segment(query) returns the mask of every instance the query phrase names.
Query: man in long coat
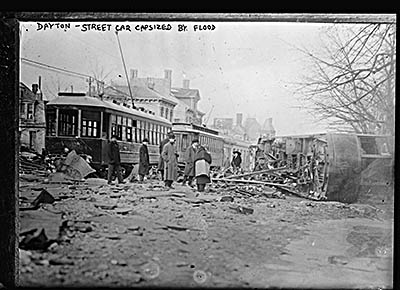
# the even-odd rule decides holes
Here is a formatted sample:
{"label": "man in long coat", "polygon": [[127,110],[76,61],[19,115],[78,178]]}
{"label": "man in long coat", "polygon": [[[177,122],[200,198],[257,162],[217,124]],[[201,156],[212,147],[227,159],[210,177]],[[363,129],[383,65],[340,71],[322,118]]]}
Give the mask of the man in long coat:
{"label": "man in long coat", "polygon": [[181,185],[185,185],[187,180],[189,186],[192,186],[192,182],[195,175],[195,168],[194,166],[195,156],[199,142],[197,139],[193,139],[192,142],[191,146],[186,150],[185,163],[186,161],[184,172],[184,178]]}
{"label": "man in long coat", "polygon": [[143,138],[142,144],[139,150],[139,166],[138,171],[139,177],[139,181],[143,181],[144,180],[144,176],[148,175],[150,167],[149,156],[147,145],[148,145],[148,140],[146,137],[144,140]]}
{"label": "man in long coat", "polygon": [[175,137],[172,133],[169,136],[169,141],[163,148],[162,154],[161,155],[163,159],[164,163],[164,177],[165,185],[169,188],[173,188],[172,184],[177,178],[177,163],[178,165],[177,159],[179,155],[178,154],[175,145]]}
{"label": "man in long coat", "polygon": [[121,166],[120,153],[119,146],[116,140],[116,135],[112,136],[107,148],[108,166],[108,184],[111,184],[112,180],[112,176],[114,172],[116,172],[119,184],[124,183],[121,171]]}
{"label": "man in long coat", "polygon": [[164,161],[162,157],[162,154],[163,148],[169,141],[169,137],[172,133],[173,132],[169,132],[167,135],[167,138],[163,139],[160,144],[159,147],[159,154],[160,154],[158,166],[158,170],[161,174],[162,180],[164,180]]}

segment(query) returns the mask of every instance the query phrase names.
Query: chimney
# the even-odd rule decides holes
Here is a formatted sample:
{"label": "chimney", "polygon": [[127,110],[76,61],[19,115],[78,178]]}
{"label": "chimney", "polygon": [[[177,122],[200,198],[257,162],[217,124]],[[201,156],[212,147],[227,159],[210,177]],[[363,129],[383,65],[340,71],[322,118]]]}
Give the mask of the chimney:
{"label": "chimney", "polygon": [[171,70],[168,69],[164,70],[164,78],[170,80],[172,79],[172,70]]}
{"label": "chimney", "polygon": [[38,91],[39,85],[37,84],[32,84],[32,91],[35,95]]}
{"label": "chimney", "polygon": [[183,88],[185,89],[189,89],[189,85],[190,81],[191,80],[185,79],[183,81]]}
{"label": "chimney", "polygon": [[151,77],[147,77],[147,87],[151,89],[154,89],[155,83],[154,84],[154,79]]}
{"label": "chimney", "polygon": [[243,114],[241,113],[237,113],[236,116],[236,125],[242,127]]}
{"label": "chimney", "polygon": [[172,70],[170,70],[166,69],[165,71],[164,69],[164,77],[167,81],[168,89],[168,93],[169,93],[171,89],[172,79]]}
{"label": "chimney", "polygon": [[131,75],[131,79],[134,79],[138,77],[138,70],[136,69],[131,69],[130,71]]}

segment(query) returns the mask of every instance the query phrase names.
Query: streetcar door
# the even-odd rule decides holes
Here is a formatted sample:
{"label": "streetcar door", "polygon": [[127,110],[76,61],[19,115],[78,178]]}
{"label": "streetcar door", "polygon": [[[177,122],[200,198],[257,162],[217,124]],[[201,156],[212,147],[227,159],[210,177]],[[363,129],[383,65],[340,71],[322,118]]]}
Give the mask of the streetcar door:
{"label": "streetcar door", "polygon": [[105,113],[104,111],[103,116],[102,132],[101,137],[105,139],[109,139],[109,132],[110,128],[109,123],[110,117],[110,113]]}

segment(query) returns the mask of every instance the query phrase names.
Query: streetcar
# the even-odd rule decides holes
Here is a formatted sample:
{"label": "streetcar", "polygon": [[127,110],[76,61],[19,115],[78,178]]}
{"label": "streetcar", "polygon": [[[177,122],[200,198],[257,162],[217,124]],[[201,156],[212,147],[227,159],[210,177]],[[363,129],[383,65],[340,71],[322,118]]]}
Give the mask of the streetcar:
{"label": "streetcar", "polygon": [[190,123],[173,123],[173,132],[176,137],[176,145],[179,156],[178,159],[178,166],[183,167],[185,163],[186,151],[191,144],[192,140],[195,139],[199,140],[199,143],[204,146],[208,149],[210,153],[212,158],[212,162],[210,167],[213,169],[221,168],[223,164],[223,153],[224,139],[219,135],[218,131],[202,126]]}
{"label": "streetcar", "polygon": [[159,160],[159,151],[158,144],[166,137],[168,132],[172,130],[172,123],[168,120],[136,108],[132,108],[125,104],[103,100],[99,97],[90,97],[83,93],[59,93],[57,97],[46,104],[46,132],[45,145],[48,152],[54,154],[62,154],[66,147],[70,150],[75,150],[77,154],[91,156],[91,166],[104,177],[107,161],[106,150],[110,136],[116,135],[120,150],[122,171],[125,177],[129,174],[135,164],[139,163],[139,148],[144,137],[149,140],[148,148],[151,165],[157,165]]}
{"label": "streetcar", "polygon": [[254,171],[286,167],[284,175],[295,182],[297,190],[326,200],[352,203],[358,200],[361,186],[386,186],[393,181],[393,170],[394,140],[393,136],[384,135],[361,134],[330,132],[325,133],[285,136],[277,136],[269,138],[262,138],[258,140]]}
{"label": "streetcar", "polygon": [[189,123],[173,123],[172,125],[173,131],[176,137],[176,143],[179,156],[178,161],[179,166],[183,167],[185,163],[185,153],[188,147],[190,146],[193,139],[198,139],[201,145],[203,145],[207,147],[211,154],[212,159],[211,168],[216,170],[229,168],[231,163],[234,151],[237,151],[241,153],[242,163],[241,167],[245,170],[249,170],[251,162],[251,154],[250,149],[251,143],[243,140],[239,140],[227,135],[220,135],[218,131],[207,127]]}

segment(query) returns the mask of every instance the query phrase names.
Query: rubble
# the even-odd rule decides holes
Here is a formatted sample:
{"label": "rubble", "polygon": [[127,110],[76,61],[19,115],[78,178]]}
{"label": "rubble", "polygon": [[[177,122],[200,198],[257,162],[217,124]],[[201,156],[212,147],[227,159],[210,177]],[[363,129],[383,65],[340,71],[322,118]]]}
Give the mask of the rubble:
{"label": "rubble", "polygon": [[[34,281],[38,284],[57,283],[67,286],[83,286],[98,283],[105,285],[122,286],[136,284],[148,286],[168,278],[174,273],[178,282],[195,283],[199,286],[215,283],[214,277],[224,280],[221,275],[230,275],[221,264],[235,256],[246,255],[246,259],[254,259],[267,253],[269,258],[273,252],[281,253],[280,248],[299,232],[297,228],[310,221],[328,218],[372,216],[373,208],[334,202],[303,200],[286,195],[283,189],[289,185],[257,179],[251,176],[224,178],[230,181],[213,180],[201,194],[188,187],[177,184],[175,190],[166,191],[159,180],[149,180],[140,184],[133,183],[122,186],[108,186],[105,179],[89,178],[84,181],[70,180],[69,184],[51,182],[52,172],[49,183],[40,183],[41,177],[34,183],[23,180],[20,185],[21,191],[20,201],[30,205],[37,199],[38,209],[21,211],[21,238],[20,249],[24,256],[24,279]],[[26,221],[35,214],[47,216],[41,220],[36,216],[29,226]],[[212,256],[212,263],[207,264],[202,260]],[[340,265],[338,259],[332,257],[332,262]],[[384,256],[383,250],[378,250],[379,255]],[[236,231],[237,227],[241,228],[241,234]],[[237,179],[245,180],[238,183]]]}

